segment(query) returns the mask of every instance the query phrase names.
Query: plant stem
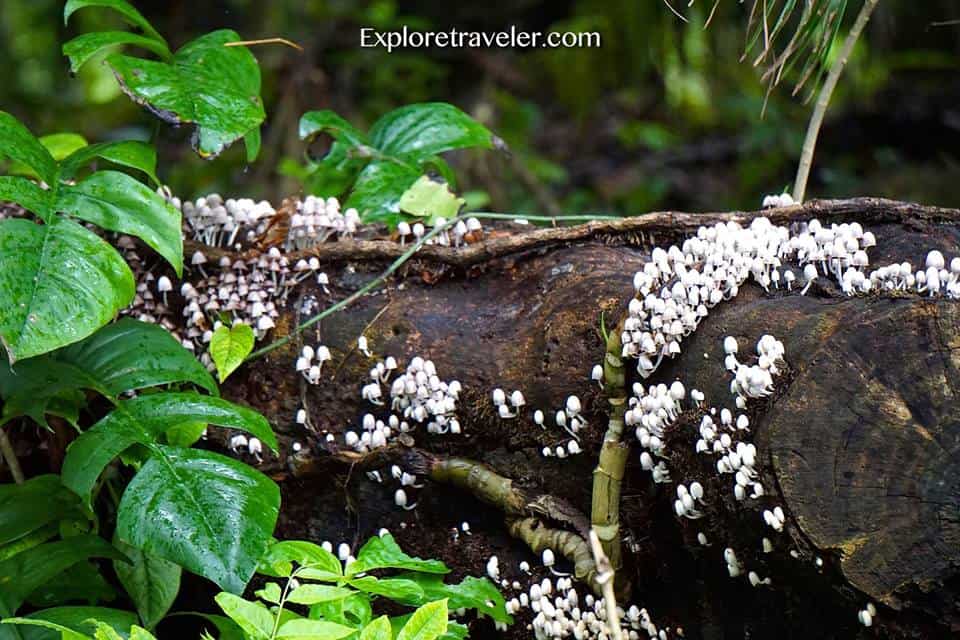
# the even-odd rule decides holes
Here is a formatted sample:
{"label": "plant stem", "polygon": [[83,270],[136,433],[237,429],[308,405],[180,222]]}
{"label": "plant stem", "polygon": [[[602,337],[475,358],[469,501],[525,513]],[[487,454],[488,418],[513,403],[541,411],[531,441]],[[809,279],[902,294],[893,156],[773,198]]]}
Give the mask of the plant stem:
{"label": "plant stem", "polygon": [[597,466],[593,473],[593,488],[591,508],[591,522],[600,544],[614,571],[618,570],[622,564],[619,525],[619,516],[621,485],[630,448],[620,442],[624,427],[624,416],[627,402],[625,370],[621,353],[622,349],[621,336],[623,329],[623,320],[615,329],[608,334],[604,359],[604,387],[609,409],[608,427],[602,444]]}
{"label": "plant stem", "polygon": [[0,428],[0,453],[9,468],[14,481],[18,484],[22,484],[25,478],[14,450],[5,429]]}
{"label": "plant stem", "polygon": [[436,227],[422,237],[400,256],[383,272],[377,277],[346,298],[322,311],[299,325],[286,336],[275,341],[248,355],[244,362],[249,362],[287,344],[295,337],[324,318],[348,306],[383,283],[418,251],[427,241],[447,229],[451,228],[465,216],[461,215],[448,221],[445,225]]}
{"label": "plant stem", "polygon": [[793,198],[796,203],[802,204],[804,197],[818,137],[829,103],[840,76],[848,61],[854,47],[860,35],[877,5],[880,0],[865,0],[863,5],[842,46],[839,56],[833,65],[818,95],[814,110],[810,119],[803,146],[793,192]]}

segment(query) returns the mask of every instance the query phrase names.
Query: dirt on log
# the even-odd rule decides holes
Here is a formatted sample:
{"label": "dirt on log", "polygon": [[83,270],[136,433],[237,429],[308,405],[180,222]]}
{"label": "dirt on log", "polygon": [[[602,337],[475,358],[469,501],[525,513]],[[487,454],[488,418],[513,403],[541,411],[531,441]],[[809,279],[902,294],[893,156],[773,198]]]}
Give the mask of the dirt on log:
{"label": "dirt on log", "polygon": [[[823,277],[805,295],[744,285],[736,299],[717,306],[683,345],[683,354],[663,365],[645,384],[677,380],[706,393],[706,406],[734,406],[723,364],[722,337],[733,334],[744,347],[769,332],[785,343],[788,368],[772,397],[748,404],[752,434],[763,462],[761,474],[770,496],[737,504],[729,475],[719,479],[711,458],[693,454],[699,415],[689,410],[667,435],[674,481],[700,480],[712,498],[704,519],[679,521],[672,512],[673,484],[654,485],[632,455],[624,479],[621,509],[626,567],[633,586],[632,601],[648,608],[659,626],[683,627],[685,637],[954,638],[960,626],[960,302],[903,293],[847,297]],[[555,496],[580,513],[590,514],[591,477],[605,426],[603,394],[588,375],[604,354],[601,322],[613,328],[632,294],[632,279],[653,246],[676,244],[702,224],[766,215],[779,225],[817,218],[824,222],[860,222],[879,242],[870,253],[871,267],[908,260],[916,267],[932,248],[951,256],[960,254],[960,211],[862,197],[752,213],[704,214],[663,213],[577,227],[527,231],[518,227],[464,250],[428,246],[382,289],[319,324],[244,369],[223,392],[263,410],[283,438],[282,451],[264,467],[282,482],[284,501],[279,536],[358,543],[385,526],[412,552],[446,561],[458,575],[482,573],[488,556],[498,554],[504,578],[530,584],[516,566],[523,559],[548,576],[528,547],[509,536],[503,513],[458,487],[431,482],[410,497],[419,507],[408,512],[393,506],[394,483],[375,484],[363,473],[390,459],[360,463],[343,452],[342,437],[328,443],[326,436],[357,428],[362,414],[378,409],[360,400],[360,389],[377,359],[394,355],[403,367],[416,354],[434,361],[440,379],[461,381],[461,435],[414,434],[410,444],[436,455],[480,460],[527,494]],[[395,242],[340,242],[315,249],[331,281],[330,292],[312,291],[323,304],[345,297],[376,276],[399,252]],[[552,415],[572,393],[580,396],[589,425],[581,432],[582,454],[562,459],[542,457],[541,449],[570,439],[562,430],[533,424],[533,409]],[[294,370],[295,355],[303,344],[325,344],[334,353],[319,386],[307,385]],[[518,419],[498,419],[489,397],[494,387],[522,390],[528,404]],[[721,552],[729,545],[749,568],[773,581],[759,588],[727,576]],[[764,526],[760,511],[772,504],[784,505],[788,524],[781,535]],[[870,601],[879,606],[873,629],[860,627],[856,615]],[[277,325],[277,337],[289,333],[299,320],[295,302]],[[355,348],[360,335],[366,336],[375,358],[367,358]],[[305,454],[289,458],[293,439],[307,444]],[[301,406],[309,413],[309,429],[294,422]],[[522,619],[509,637],[528,637]],[[771,554],[760,550],[765,535],[774,542]],[[471,535],[454,533],[463,521],[471,524]],[[711,546],[698,545],[697,532],[705,532]]]}

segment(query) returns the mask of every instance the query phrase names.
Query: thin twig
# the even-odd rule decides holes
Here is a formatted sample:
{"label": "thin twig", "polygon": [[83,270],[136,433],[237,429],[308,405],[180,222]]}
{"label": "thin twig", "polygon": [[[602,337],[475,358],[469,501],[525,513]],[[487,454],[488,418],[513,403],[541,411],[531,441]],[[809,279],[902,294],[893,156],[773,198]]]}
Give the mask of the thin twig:
{"label": "thin twig", "polygon": [[399,257],[379,276],[368,283],[349,296],[295,327],[288,335],[275,341],[248,355],[244,362],[253,360],[287,344],[295,337],[324,318],[348,306],[374,289],[384,282],[417,252],[430,239],[461,221],[464,216],[459,216],[449,221],[444,225],[437,226],[415,243]]}
{"label": "thin twig", "polygon": [[25,481],[25,477],[5,428],[0,427],[0,452],[9,469],[14,480],[17,484],[21,484]]}
{"label": "thin twig", "polygon": [[595,529],[591,529],[589,535],[589,541],[597,571],[595,581],[600,585],[604,598],[607,615],[607,624],[612,640],[623,640],[614,588],[614,570],[609,560],[605,554]]}
{"label": "thin twig", "polygon": [[833,92],[838,82],[839,78],[849,59],[854,47],[879,0],[865,0],[861,9],[844,42],[838,57],[832,66],[828,75],[819,93],[814,110],[811,116],[803,146],[793,192],[793,200],[799,203],[803,202],[818,136]]}
{"label": "thin twig", "polygon": [[[358,343],[355,339],[352,344],[351,348],[347,351],[334,371],[330,381],[335,381],[340,371],[352,354],[358,350]],[[362,329],[358,338],[366,333],[372,326],[386,311],[390,305],[389,300]]]}
{"label": "thin twig", "polygon": [[278,37],[262,39],[235,41],[224,43],[224,46],[230,47],[237,46],[246,46],[266,44],[282,44],[303,52],[303,47],[287,39]]}

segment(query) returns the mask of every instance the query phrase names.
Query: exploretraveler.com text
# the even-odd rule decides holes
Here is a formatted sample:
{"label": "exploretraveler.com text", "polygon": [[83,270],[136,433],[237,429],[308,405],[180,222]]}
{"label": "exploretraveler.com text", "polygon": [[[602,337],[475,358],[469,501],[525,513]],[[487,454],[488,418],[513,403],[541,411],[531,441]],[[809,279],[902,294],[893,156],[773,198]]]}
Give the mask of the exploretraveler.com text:
{"label": "exploretraveler.com text", "polygon": [[405,26],[398,30],[380,31],[371,27],[360,28],[360,47],[365,48],[385,48],[389,54],[395,49],[414,48],[596,48],[601,46],[601,37],[599,32],[556,32],[524,31],[512,26],[507,30],[493,31],[489,32],[452,29],[441,31],[424,31],[410,30]]}

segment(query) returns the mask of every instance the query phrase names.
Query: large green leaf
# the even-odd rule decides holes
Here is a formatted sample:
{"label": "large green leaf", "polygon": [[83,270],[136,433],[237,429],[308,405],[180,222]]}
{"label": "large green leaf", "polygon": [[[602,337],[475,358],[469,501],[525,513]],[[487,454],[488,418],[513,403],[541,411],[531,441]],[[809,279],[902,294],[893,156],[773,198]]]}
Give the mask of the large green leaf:
{"label": "large green leaf", "polygon": [[494,148],[494,137],[488,129],[452,105],[445,103],[419,103],[398,108],[384,115],[371,128],[369,134],[372,145],[384,154],[417,160],[455,149],[473,147]]}
{"label": "large green leaf", "polygon": [[365,593],[382,596],[403,604],[414,605],[423,603],[425,595],[423,589],[415,582],[410,580],[397,578],[378,578],[371,576],[366,576],[349,580],[348,585]]}
{"label": "large green leaf", "polygon": [[400,218],[400,201],[404,193],[415,183],[422,173],[419,169],[413,166],[384,160],[371,162],[364,167],[357,177],[345,207],[356,208],[364,222],[383,222],[394,225]]}
{"label": "large green leaf", "polygon": [[[11,367],[4,363],[0,364],[0,396],[4,398],[3,423],[21,415],[28,415],[40,424],[45,424],[45,414],[52,413],[76,421],[76,407],[71,407],[72,395],[82,389],[94,390],[114,399],[125,392],[162,384],[190,382],[216,395],[218,391],[215,382],[200,362],[162,327],[128,318],[124,318],[101,329],[86,339],[53,352],[25,360]],[[81,392],[77,401],[81,406],[87,402]]]}
{"label": "large green leaf", "polygon": [[202,157],[212,157],[262,123],[265,115],[260,96],[260,73],[256,58],[243,46],[223,46],[242,39],[233,30],[218,30],[195,39],[176,52],[169,64],[116,54],[108,57],[107,62],[114,72],[124,91],[134,100],[162,119],[173,124],[194,123],[198,129],[193,141],[194,148]]}
{"label": "large green leaf", "polygon": [[299,135],[301,139],[306,140],[311,139],[321,133],[328,133],[336,140],[349,147],[365,146],[370,144],[367,137],[342,117],[330,110],[320,110],[304,113],[299,122]]}
{"label": "large green leaf", "polygon": [[300,619],[294,619],[281,624],[275,636],[277,640],[338,640],[357,632],[353,627],[341,625],[336,623],[322,620]]}
{"label": "large green leaf", "polygon": [[262,603],[249,601],[230,593],[220,593],[215,597],[215,601],[229,618],[239,626],[250,640],[270,640],[272,635],[275,622],[274,616],[270,612]]}
{"label": "large green leaf", "polygon": [[0,158],[5,157],[20,163],[33,170],[37,176],[49,185],[55,184],[57,167],[56,162],[50,153],[25,126],[9,113],[0,110]]}
{"label": "large green leaf", "polygon": [[279,488],[268,477],[237,460],[211,452],[154,445],[155,453],[128,485],[120,503],[117,526],[118,537],[147,552],[174,562],[195,573],[208,578],[227,591],[240,594],[256,569],[257,561],[265,551],[277,519],[280,500]]}
{"label": "large green leaf", "polygon": [[75,73],[91,59],[104,50],[123,45],[132,45],[141,47],[151,51],[162,57],[169,57],[170,53],[166,45],[156,39],[125,31],[105,31],[83,34],[72,39],[64,44],[62,48],[63,55],[67,56],[70,61],[71,72]]}
{"label": "large green leaf", "polygon": [[[469,628],[465,625],[457,622],[448,618],[447,628],[445,632],[438,637],[438,640],[466,640],[469,636]],[[406,614],[401,616],[394,616],[389,619],[395,637],[409,620],[413,614]]]}
{"label": "large green leaf", "polygon": [[[79,134],[64,132],[41,136],[38,140],[50,153],[53,158],[58,162],[89,143]],[[23,175],[37,179],[41,179],[32,169],[19,162],[13,162],[7,170],[9,174]]]}
{"label": "large green leaf", "polygon": [[392,568],[434,574],[445,574],[450,572],[449,568],[442,562],[435,560],[425,560],[410,556],[403,552],[391,534],[387,533],[380,536],[373,537],[365,543],[357,555],[356,559],[346,567],[346,574],[351,576],[377,569]]}
{"label": "large green leaf", "polygon": [[124,560],[125,556],[100,537],[93,535],[83,535],[40,545],[0,562],[0,616],[14,613],[32,592],[68,568],[81,561],[91,557],[110,558]]}
{"label": "large green leaf", "polygon": [[414,582],[424,590],[426,602],[446,598],[451,609],[474,609],[481,613],[489,616],[496,621],[509,624],[514,620],[506,611],[505,599],[496,586],[487,579],[468,576],[458,584],[446,584],[440,575],[408,572],[400,574],[398,577]]}
{"label": "large green leaf", "polygon": [[83,370],[69,363],[56,360],[44,354],[17,363],[12,367],[7,363],[0,363],[0,393],[3,397],[4,403],[0,423],[6,423],[20,416],[29,416],[38,424],[46,426],[46,414],[51,412],[57,415],[64,403],[69,401],[71,392],[81,389],[91,389],[108,396],[107,390]]}
{"label": "large green leaf", "polygon": [[179,591],[182,570],[178,565],[144,552],[115,538],[114,543],[129,558],[130,563],[114,562],[114,568],[120,582],[136,606],[141,621],[146,628],[151,629],[167,614]]}
{"label": "large green leaf", "polygon": [[[125,635],[132,625],[137,622],[136,616],[130,612],[118,609],[99,607],[73,606],[65,606],[46,609],[29,614],[24,619],[49,622],[85,635],[92,633],[94,625],[88,621],[95,619],[109,625],[119,632]],[[60,633],[51,629],[43,629],[35,627],[21,629],[23,640],[60,640]]]}
{"label": "large green leaf", "polygon": [[344,599],[353,595],[354,591],[341,587],[336,587],[327,585],[307,584],[303,584],[289,592],[287,600],[295,604],[312,605],[322,602],[326,602]]}
{"label": "large green leaf", "polygon": [[0,335],[11,362],[40,354],[77,341],[89,335],[108,321],[134,297],[134,282],[132,273],[117,251],[95,234],[74,222],[55,216],[46,224],[39,225],[25,219],[8,219],[0,221],[0,299],[7,301],[0,309]]}
{"label": "large green leaf", "polygon": [[293,571],[293,562],[300,566],[299,575],[308,579],[325,580],[329,581],[339,579],[342,575],[342,566],[338,558],[320,546],[306,541],[281,541],[272,543],[261,559],[257,572],[274,577],[290,577]]}
{"label": "large green leaf", "polygon": [[91,605],[101,602],[110,601],[116,599],[116,592],[101,574],[97,565],[89,561],[82,561],[70,567],[57,576],[56,580],[51,580],[37,589],[28,597],[27,602],[34,607],[48,607],[78,602],[84,602]]}
{"label": "large green leaf", "polygon": [[[2,624],[23,626],[32,629],[40,629],[50,634],[42,636],[47,637],[57,640],[91,640],[90,636],[79,633],[63,625],[40,619],[32,619],[25,617],[14,617],[1,620]],[[20,630],[21,637],[25,639],[26,635],[25,630]],[[6,629],[0,629],[0,638]]]}
{"label": "large green leaf", "polygon": [[210,354],[217,369],[219,379],[221,383],[238,367],[242,364],[247,355],[251,352],[255,341],[255,336],[251,327],[241,322],[237,322],[231,328],[221,324],[214,332],[210,342]]}
{"label": "large green leaf", "polygon": [[27,178],[16,176],[0,176],[0,202],[13,202],[36,214],[45,220],[50,217],[52,210],[52,192],[43,189]]}
{"label": "large green leaf", "polygon": [[71,15],[78,10],[87,7],[97,7],[113,9],[122,15],[129,24],[141,29],[144,33],[148,37],[165,44],[164,40],[145,17],[134,7],[125,0],[68,0],[64,8],[64,25],[68,22]]}
{"label": "large green leaf", "polygon": [[144,172],[155,184],[159,184],[159,180],[156,175],[156,151],[152,145],[138,141],[129,140],[125,141],[99,143],[82,147],[65,157],[60,164],[60,180],[68,180],[74,178],[79,170],[94,160],[100,158],[116,164]]}
{"label": "large green leaf", "polygon": [[309,619],[319,619],[331,621],[360,629],[372,619],[372,611],[369,595],[358,592],[345,599],[321,602],[311,605]]}
{"label": "large green leaf", "polygon": [[440,600],[424,605],[415,611],[397,635],[397,640],[435,640],[446,632],[448,619],[448,609],[446,600]]}
{"label": "large green leaf", "polygon": [[8,544],[51,523],[69,517],[78,518],[84,516],[78,497],[63,486],[58,475],[48,474],[31,478],[21,484],[8,484],[0,485],[0,546]]}
{"label": "large green leaf", "polygon": [[51,354],[58,361],[69,363],[82,370],[104,387],[114,398],[124,392],[164,384],[190,382],[215,395],[219,394],[216,384],[204,366],[167,331],[156,325],[127,318],[123,318],[100,330],[89,338]]}
{"label": "large green leaf", "polygon": [[[244,430],[256,436],[273,449],[277,448],[276,439],[267,421],[257,412],[222,399],[188,392],[160,393],[141,396],[120,402],[113,411],[74,441],[69,448],[63,465],[62,476],[64,484],[79,495],[89,504],[91,490],[101,472],[116,456],[135,443],[152,445],[170,428],[188,421],[197,421]],[[251,560],[255,563],[262,551]]]}
{"label": "large green leaf", "polygon": [[385,615],[375,619],[364,628],[360,635],[359,640],[393,640],[393,633],[389,618]]}
{"label": "large green leaf", "polygon": [[108,170],[96,172],[75,185],[64,184],[60,187],[56,208],[68,214],[93,223],[105,229],[137,236],[159,253],[171,264],[178,275],[182,273],[182,237],[180,212],[158,194],[142,183],[123,173]]}

